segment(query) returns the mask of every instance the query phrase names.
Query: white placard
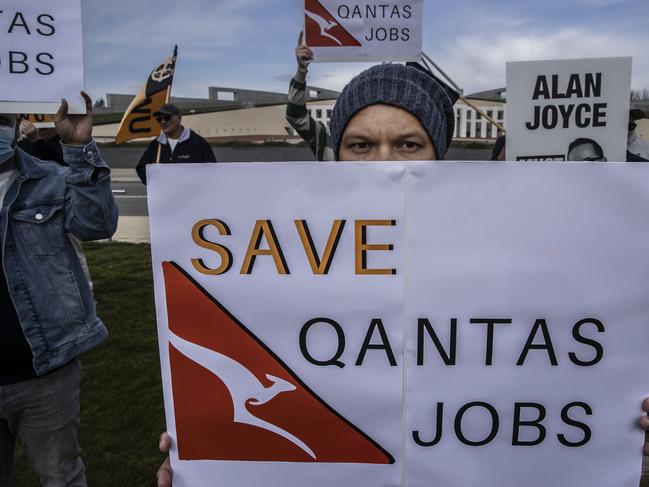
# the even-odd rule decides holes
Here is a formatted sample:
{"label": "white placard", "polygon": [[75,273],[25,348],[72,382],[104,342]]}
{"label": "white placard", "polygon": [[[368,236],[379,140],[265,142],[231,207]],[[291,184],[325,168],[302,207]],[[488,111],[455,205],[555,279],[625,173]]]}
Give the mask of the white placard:
{"label": "white placard", "polygon": [[80,0],[61,0],[54,2],[43,0],[0,0],[0,85],[2,89],[0,95],[0,113],[55,113],[59,106],[61,98],[66,98],[71,104],[70,113],[85,113],[85,104],[79,93],[84,87],[83,62],[83,48]]}
{"label": "white placard", "polygon": [[[645,284],[648,273],[649,166],[633,165],[474,163],[312,163],[170,164],[148,166],[153,267],[167,427],[175,442],[171,454],[175,486],[206,485],[215,479],[227,486],[444,486],[488,485],[545,487],[549,485],[638,486],[643,435],[636,425],[642,399],[647,394],[649,289]],[[438,404],[442,404],[441,429],[437,427]]]}
{"label": "white placard", "polygon": [[627,129],[631,78],[631,57],[582,59],[547,61],[516,62],[507,64],[507,102],[506,113],[507,135],[507,159],[514,161],[551,161],[576,160],[620,162],[626,160]]}
{"label": "white placard", "polygon": [[417,61],[421,60],[422,46],[423,0],[393,0],[384,2],[347,0],[304,0],[305,25],[304,23],[305,43],[313,49],[315,62],[348,61]]}

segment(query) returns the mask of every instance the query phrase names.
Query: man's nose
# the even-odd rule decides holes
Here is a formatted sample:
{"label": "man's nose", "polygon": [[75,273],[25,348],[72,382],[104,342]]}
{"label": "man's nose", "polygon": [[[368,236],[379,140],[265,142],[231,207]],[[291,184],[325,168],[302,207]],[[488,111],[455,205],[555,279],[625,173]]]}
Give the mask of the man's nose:
{"label": "man's nose", "polygon": [[375,160],[380,161],[386,161],[395,160],[395,154],[393,148],[390,144],[382,144],[377,147],[375,154]]}

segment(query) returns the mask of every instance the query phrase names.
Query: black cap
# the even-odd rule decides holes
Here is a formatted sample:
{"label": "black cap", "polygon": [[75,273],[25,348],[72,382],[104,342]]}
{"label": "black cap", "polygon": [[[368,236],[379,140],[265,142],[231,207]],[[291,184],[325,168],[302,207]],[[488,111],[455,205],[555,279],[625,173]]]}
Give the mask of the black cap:
{"label": "black cap", "polygon": [[162,106],[158,111],[154,113],[154,117],[158,117],[160,115],[176,115],[180,116],[181,114],[179,108],[174,105],[170,103],[167,103]]}

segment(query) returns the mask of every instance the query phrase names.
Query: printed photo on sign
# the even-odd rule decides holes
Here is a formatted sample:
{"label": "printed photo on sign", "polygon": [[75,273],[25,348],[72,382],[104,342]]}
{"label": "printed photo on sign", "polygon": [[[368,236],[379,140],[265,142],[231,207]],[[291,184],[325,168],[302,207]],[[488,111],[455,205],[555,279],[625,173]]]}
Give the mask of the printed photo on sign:
{"label": "printed photo on sign", "polygon": [[43,0],[1,0],[0,5],[0,85],[2,89],[0,96],[0,113],[55,113],[59,106],[61,98],[66,98],[70,103],[70,113],[85,113],[85,104],[79,93],[84,87],[83,47],[81,17],[81,0],[61,0],[54,2]]}
{"label": "printed photo on sign", "polygon": [[519,161],[556,161],[617,162],[626,161],[627,125],[631,79],[631,58],[603,58],[548,61],[507,63],[507,159]]}
{"label": "printed photo on sign", "polygon": [[305,43],[315,52],[314,62],[345,61],[417,61],[421,58],[423,10],[423,0],[401,0],[377,3],[372,1],[304,0],[304,21]]}

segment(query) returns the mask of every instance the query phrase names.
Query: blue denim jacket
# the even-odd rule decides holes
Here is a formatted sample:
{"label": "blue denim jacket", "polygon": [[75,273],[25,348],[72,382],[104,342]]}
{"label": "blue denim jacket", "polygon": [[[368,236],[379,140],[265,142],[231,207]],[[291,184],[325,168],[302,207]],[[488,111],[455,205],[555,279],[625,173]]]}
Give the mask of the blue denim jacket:
{"label": "blue denim jacket", "polygon": [[92,293],[79,260],[67,234],[73,234],[83,241],[110,238],[117,226],[118,210],[112,194],[108,164],[102,160],[94,141],[84,147],[63,146],[64,159],[69,166],[63,167],[54,162],[41,161],[16,148],[15,159],[17,174],[3,201],[0,216],[0,241],[7,286],[34,358],[34,367],[37,374],[42,375],[69,362],[80,354],[96,346],[106,338],[107,330],[97,317]]}

